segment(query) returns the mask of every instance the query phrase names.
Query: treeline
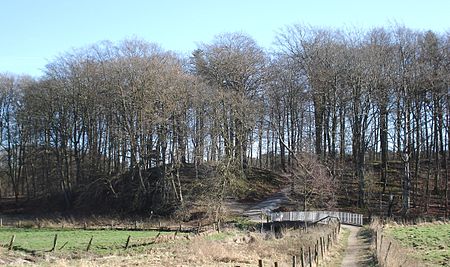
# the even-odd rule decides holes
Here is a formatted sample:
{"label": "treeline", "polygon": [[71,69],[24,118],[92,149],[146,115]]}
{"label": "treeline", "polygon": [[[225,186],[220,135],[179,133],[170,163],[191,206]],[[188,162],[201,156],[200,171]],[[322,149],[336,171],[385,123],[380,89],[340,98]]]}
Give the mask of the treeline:
{"label": "treeline", "polygon": [[[8,74],[0,75],[1,197],[26,197],[31,199],[63,193],[68,203],[73,192],[87,190],[91,185],[100,183],[109,189],[111,194],[118,194],[113,181],[125,174],[136,184],[139,194],[146,196],[158,195],[158,202],[174,201],[183,205],[183,184],[177,172],[182,165],[191,164],[197,168],[206,162],[218,166],[220,176],[243,175],[249,166],[288,171],[293,159],[292,154],[316,153],[333,175],[338,175],[339,169],[351,163],[353,174],[359,185],[358,204],[362,207],[366,206],[368,161],[381,163],[381,181],[386,187],[391,182],[387,162],[394,159],[402,164],[403,209],[406,213],[411,207],[411,197],[419,196],[428,203],[431,192],[441,195],[448,211],[448,178],[450,93],[450,35],[416,31],[404,27],[378,28],[368,31],[344,31],[295,25],[284,28],[276,37],[277,51],[266,52],[251,37],[238,33],[220,34],[210,43],[200,45],[188,59],[141,40],[126,40],[117,44],[104,42],[63,54],[46,66],[44,75],[36,79]],[[161,175],[149,177],[148,170],[155,167],[161,169]],[[427,168],[428,176],[422,177],[423,168]]]}

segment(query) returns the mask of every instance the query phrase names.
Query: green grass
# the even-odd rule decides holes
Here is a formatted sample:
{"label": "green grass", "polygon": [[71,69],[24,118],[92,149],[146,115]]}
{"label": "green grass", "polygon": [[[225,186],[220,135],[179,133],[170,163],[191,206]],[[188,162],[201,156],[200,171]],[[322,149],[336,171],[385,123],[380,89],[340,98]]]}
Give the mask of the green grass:
{"label": "green grass", "polygon": [[390,228],[387,233],[399,241],[403,245],[418,251],[412,256],[431,264],[445,266],[450,262],[450,224],[445,224],[439,225],[434,225],[410,226]]}
{"label": "green grass", "polygon": [[[134,250],[142,249],[142,244],[147,244],[153,242],[158,232],[154,231],[135,231],[113,230],[100,230],[58,229],[35,229],[13,228],[4,228],[0,230],[0,244],[7,247],[11,239],[12,235],[15,235],[14,250],[24,251],[29,253],[49,251],[53,246],[53,241],[56,233],[58,236],[58,243],[56,252],[61,253],[66,252],[79,252],[86,251],[90,238],[94,237],[90,248],[90,252],[98,254],[112,254],[123,250],[128,236],[131,236],[129,247]],[[60,251],[60,249],[67,241],[67,243]]]}

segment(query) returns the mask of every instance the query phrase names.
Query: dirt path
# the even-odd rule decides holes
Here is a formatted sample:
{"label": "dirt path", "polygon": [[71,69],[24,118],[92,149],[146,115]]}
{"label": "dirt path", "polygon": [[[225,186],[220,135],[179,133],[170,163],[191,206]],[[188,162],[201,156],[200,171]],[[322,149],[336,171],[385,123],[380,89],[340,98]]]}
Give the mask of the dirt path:
{"label": "dirt path", "polygon": [[288,193],[290,188],[286,188],[282,190],[263,200],[255,204],[248,207],[244,210],[243,215],[248,217],[251,220],[255,220],[259,221],[260,219],[261,211],[265,211],[265,212],[277,209],[278,208],[289,202]]}
{"label": "dirt path", "polygon": [[226,205],[229,210],[234,214],[238,214],[246,216],[250,220],[259,222],[261,219],[261,211],[267,211],[274,210],[282,206],[286,205],[290,203],[288,196],[290,188],[284,188],[278,192],[258,202],[252,203],[240,203],[233,200],[227,202]]}
{"label": "dirt path", "polygon": [[363,234],[361,227],[352,226],[346,225],[342,225],[342,227],[347,229],[351,232],[348,238],[348,245],[346,249],[344,258],[341,265],[343,267],[371,266],[370,265],[372,259],[370,255],[369,245],[369,238]]}

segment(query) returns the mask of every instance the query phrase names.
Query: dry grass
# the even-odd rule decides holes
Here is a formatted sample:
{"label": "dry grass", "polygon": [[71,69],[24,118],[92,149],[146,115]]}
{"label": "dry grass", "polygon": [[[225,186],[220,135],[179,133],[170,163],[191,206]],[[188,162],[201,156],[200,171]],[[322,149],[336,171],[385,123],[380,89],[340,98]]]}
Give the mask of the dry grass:
{"label": "dry grass", "polygon": [[323,263],[323,267],[334,267],[341,266],[342,261],[345,255],[345,253],[348,243],[348,238],[350,234],[350,230],[342,228],[340,236],[339,234],[339,236],[337,245],[335,246],[329,251],[328,255]]}
{"label": "dry grass", "polygon": [[43,258],[38,258],[16,252],[2,251],[0,258],[3,265],[21,265],[29,262],[44,266],[238,266],[257,266],[258,260],[262,259],[265,265],[272,266],[275,261],[281,266],[290,265],[293,255],[299,256],[301,247],[311,246],[319,235],[326,235],[331,227],[322,226],[309,229],[308,233],[297,230],[287,231],[282,239],[276,239],[270,234],[264,234],[234,230],[229,230],[223,233],[216,233],[205,235],[191,235],[187,238],[174,239],[161,243],[150,245],[140,251],[102,256],[90,254],[85,254],[80,257],[57,258],[49,254]]}

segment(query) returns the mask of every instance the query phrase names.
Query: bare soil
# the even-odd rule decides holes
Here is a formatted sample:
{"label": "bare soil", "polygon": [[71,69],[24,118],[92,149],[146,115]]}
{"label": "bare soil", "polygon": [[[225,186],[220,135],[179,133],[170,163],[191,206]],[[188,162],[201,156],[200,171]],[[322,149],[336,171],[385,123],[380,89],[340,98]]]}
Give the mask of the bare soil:
{"label": "bare soil", "polygon": [[345,254],[344,258],[341,265],[343,267],[373,266],[372,262],[373,262],[370,250],[370,241],[368,236],[364,234],[361,227],[352,226],[348,225],[342,225],[342,227],[347,229],[351,232],[348,238],[348,245]]}

